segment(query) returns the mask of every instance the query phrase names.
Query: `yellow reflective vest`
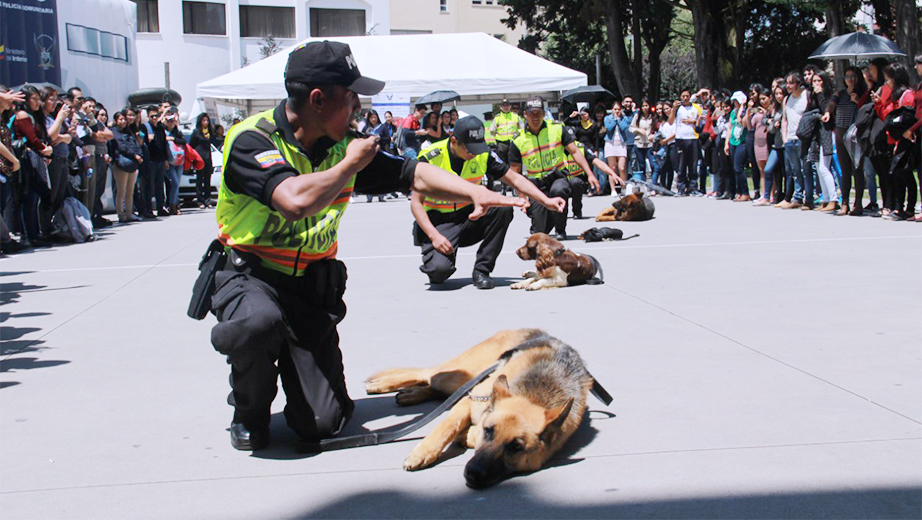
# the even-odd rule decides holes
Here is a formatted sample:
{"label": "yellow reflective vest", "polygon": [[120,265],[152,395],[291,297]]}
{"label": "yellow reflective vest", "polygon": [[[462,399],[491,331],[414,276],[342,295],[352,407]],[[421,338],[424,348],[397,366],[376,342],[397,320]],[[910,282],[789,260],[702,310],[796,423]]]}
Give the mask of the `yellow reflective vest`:
{"label": "yellow reflective vest", "polygon": [[[449,172],[458,174],[452,170],[449,149],[450,138],[433,144],[420,152],[419,156],[431,164]],[[459,176],[463,179],[474,184],[481,184],[487,169],[487,164],[489,153],[483,153],[476,156],[471,160],[465,161]],[[471,202],[461,202],[437,200],[426,196],[423,201],[423,205],[426,211],[437,211],[443,213],[454,212],[471,204]]]}
{"label": "yellow reflective vest", "polygon": [[[337,252],[337,236],[339,223],[352,194],[355,180],[354,175],[333,202],[315,214],[301,220],[290,221],[272,208],[252,197],[231,191],[222,177],[216,213],[219,230],[218,239],[227,247],[254,254],[260,258],[262,266],[287,274],[301,277],[309,264],[318,260],[335,257]],[[227,136],[223,152],[223,171],[228,172],[228,161],[234,140],[244,131],[257,131],[266,134],[276,147],[259,155],[260,162],[285,161],[303,175],[330,169],[344,158],[350,136],[330,148],[324,161],[315,169],[296,145],[288,143],[276,126],[273,116],[274,109],[250,117],[231,128]]]}
{"label": "yellow reflective vest", "polygon": [[494,116],[493,122],[496,126],[496,130],[493,135],[497,142],[508,142],[513,140],[520,133],[520,118],[516,113],[512,112],[505,113],[501,111]]}
{"label": "yellow reflective vest", "polygon": [[524,175],[530,179],[540,179],[547,175],[555,168],[563,168],[566,162],[565,155],[565,150],[562,143],[563,127],[560,123],[547,122],[538,135],[526,130],[520,133],[513,141],[521,154]]}
{"label": "yellow reflective vest", "polygon": [[[566,153],[565,158],[565,162],[566,176],[569,178],[576,177],[585,173],[570,153]],[[576,141],[576,145],[580,152],[585,156],[585,150],[584,146],[580,141]]]}

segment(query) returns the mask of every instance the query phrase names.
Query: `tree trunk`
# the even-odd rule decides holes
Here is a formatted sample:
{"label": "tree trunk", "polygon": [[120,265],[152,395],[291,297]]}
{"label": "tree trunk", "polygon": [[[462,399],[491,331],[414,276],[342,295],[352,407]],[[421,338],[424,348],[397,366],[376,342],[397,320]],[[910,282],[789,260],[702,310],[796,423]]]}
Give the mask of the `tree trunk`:
{"label": "tree trunk", "polygon": [[[844,21],[842,0],[828,0],[825,9],[825,13],[827,36],[831,38],[845,33],[844,28]],[[847,63],[845,60],[833,60],[835,80],[838,89],[844,88],[844,74]]]}
{"label": "tree trunk", "polygon": [[614,0],[604,0],[604,20],[606,25],[609,54],[612,67],[618,86],[618,90],[622,94],[639,92],[637,81],[632,64],[627,55],[624,40],[621,6]]}
{"label": "tree trunk", "polygon": [[719,50],[726,47],[725,33],[721,11],[714,8],[714,2],[707,0],[688,0],[687,4],[691,10],[693,19],[696,67],[698,86],[703,87],[718,88],[722,86],[719,71]]}
{"label": "tree trunk", "polygon": [[644,97],[642,50],[643,48],[641,35],[640,16],[640,12],[638,6],[639,0],[632,0],[631,4],[632,14],[631,27],[633,54],[633,66],[639,89],[630,93],[638,100]]}
{"label": "tree trunk", "polygon": [[656,102],[659,98],[662,80],[661,67],[661,57],[662,49],[658,49],[648,48],[648,57],[650,68],[650,73],[649,82],[647,86],[647,98],[651,104]]}
{"label": "tree trunk", "polygon": [[911,76],[914,80],[912,84],[914,88],[920,80],[919,76],[915,73],[914,60],[916,56],[922,53],[922,44],[920,44],[920,38],[922,38],[920,31],[918,12],[913,0],[896,0],[895,6],[896,14],[896,44],[908,55],[904,58],[899,59],[909,70]]}
{"label": "tree trunk", "polygon": [[875,21],[880,28],[874,33],[884,36],[889,39],[893,39],[894,26],[893,9],[891,0],[870,0],[875,12]]}

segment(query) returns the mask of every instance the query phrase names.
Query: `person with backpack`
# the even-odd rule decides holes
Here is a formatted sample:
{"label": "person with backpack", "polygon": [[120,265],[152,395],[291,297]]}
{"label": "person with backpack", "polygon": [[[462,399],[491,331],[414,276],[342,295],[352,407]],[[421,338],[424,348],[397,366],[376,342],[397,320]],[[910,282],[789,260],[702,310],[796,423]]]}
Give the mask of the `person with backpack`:
{"label": "person with backpack", "polygon": [[164,119],[166,133],[165,137],[168,147],[168,154],[167,175],[170,185],[167,197],[169,215],[181,215],[179,200],[179,186],[185,160],[185,140],[178,126],[178,109],[174,106],[167,109],[167,114]]}

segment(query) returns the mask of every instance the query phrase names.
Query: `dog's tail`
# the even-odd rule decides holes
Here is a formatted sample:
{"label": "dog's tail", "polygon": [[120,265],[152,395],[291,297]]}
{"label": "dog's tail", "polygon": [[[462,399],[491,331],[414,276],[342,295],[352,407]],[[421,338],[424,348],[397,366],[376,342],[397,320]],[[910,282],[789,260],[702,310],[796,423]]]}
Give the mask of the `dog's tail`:
{"label": "dog's tail", "polygon": [[638,233],[635,234],[627,237],[624,237],[620,239],[622,241],[627,240],[638,237],[641,235]]}
{"label": "dog's tail", "polygon": [[396,368],[379,372],[369,377],[365,382],[365,386],[367,394],[381,394],[393,392],[410,387],[428,384],[432,373],[432,368],[421,369],[419,368]]}
{"label": "dog's tail", "polygon": [[590,255],[584,255],[589,258],[596,272],[596,276],[594,276],[590,279],[586,281],[586,284],[591,285],[598,285],[604,283],[604,274],[601,265],[596,258]]}

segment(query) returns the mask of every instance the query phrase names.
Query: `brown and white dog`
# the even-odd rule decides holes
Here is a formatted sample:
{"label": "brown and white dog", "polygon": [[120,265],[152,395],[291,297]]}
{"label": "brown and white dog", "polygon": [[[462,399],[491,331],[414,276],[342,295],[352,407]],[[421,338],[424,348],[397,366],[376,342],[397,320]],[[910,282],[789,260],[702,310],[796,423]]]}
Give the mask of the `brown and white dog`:
{"label": "brown and white dog", "polygon": [[[515,253],[523,260],[535,260],[535,271],[527,271],[522,274],[527,279],[513,284],[510,288],[515,289],[537,290],[589,283],[601,283],[602,273],[601,267],[597,260],[589,255],[579,254],[568,249],[559,241],[544,233],[535,233],[528,238],[525,245],[519,248]],[[598,273],[599,279],[594,278]]]}
{"label": "brown and white dog", "polygon": [[651,199],[640,193],[635,192],[620,199],[612,203],[612,205],[602,210],[596,217],[596,222],[609,221],[645,221],[653,218],[655,207]]}

